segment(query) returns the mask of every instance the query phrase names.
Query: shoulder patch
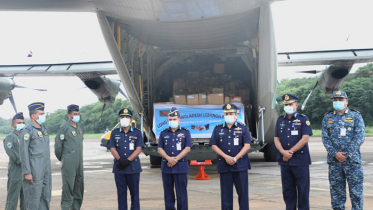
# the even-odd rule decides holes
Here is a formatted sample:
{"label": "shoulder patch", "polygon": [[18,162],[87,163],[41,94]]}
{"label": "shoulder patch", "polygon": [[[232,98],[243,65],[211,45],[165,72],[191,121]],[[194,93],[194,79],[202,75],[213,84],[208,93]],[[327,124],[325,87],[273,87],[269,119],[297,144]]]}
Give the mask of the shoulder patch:
{"label": "shoulder patch", "polygon": [[60,140],[64,140],[65,139],[65,135],[64,134],[60,134]]}
{"label": "shoulder patch", "polygon": [[352,111],[356,112],[360,114],[360,112],[359,111],[354,109],[349,109]]}
{"label": "shoulder patch", "polygon": [[12,143],[11,142],[7,142],[7,146],[10,150],[12,147]]}
{"label": "shoulder patch", "polygon": [[29,140],[30,136],[30,135],[31,134],[27,133],[23,135],[25,136],[23,137],[25,141]]}
{"label": "shoulder patch", "polygon": [[32,131],[32,126],[29,125],[24,128],[28,129],[30,131]]}
{"label": "shoulder patch", "polygon": [[333,113],[333,111],[329,111],[325,113],[324,116],[325,116],[330,113]]}

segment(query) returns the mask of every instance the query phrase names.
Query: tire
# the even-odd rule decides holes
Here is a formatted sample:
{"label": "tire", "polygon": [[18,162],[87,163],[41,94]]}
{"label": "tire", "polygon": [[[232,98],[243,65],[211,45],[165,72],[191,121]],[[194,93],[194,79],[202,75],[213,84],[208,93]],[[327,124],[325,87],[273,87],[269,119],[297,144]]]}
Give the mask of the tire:
{"label": "tire", "polygon": [[150,164],[153,166],[157,165],[161,165],[162,159],[162,158],[157,156],[151,155],[150,156]]}
{"label": "tire", "polygon": [[278,153],[278,151],[274,143],[270,144],[267,144],[264,151],[264,157],[266,162],[276,162],[277,157]]}

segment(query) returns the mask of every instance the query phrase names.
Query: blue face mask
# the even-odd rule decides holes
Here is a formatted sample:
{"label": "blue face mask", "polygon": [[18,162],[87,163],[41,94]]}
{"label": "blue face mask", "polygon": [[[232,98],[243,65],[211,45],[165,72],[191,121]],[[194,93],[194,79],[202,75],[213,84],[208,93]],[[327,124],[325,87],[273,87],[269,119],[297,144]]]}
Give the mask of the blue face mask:
{"label": "blue face mask", "polygon": [[178,126],[178,121],[169,121],[169,123],[168,121],[169,125],[172,129],[176,129]]}
{"label": "blue face mask", "polygon": [[72,121],[76,123],[78,123],[80,120],[80,115],[78,116],[73,116],[73,117]]}
{"label": "blue face mask", "polygon": [[234,116],[230,115],[228,116],[226,116],[224,117],[227,124],[231,124],[235,122]]}
{"label": "blue face mask", "polygon": [[24,125],[26,124],[16,124],[16,130],[19,131],[26,126]]}
{"label": "blue face mask", "polygon": [[339,101],[334,101],[333,104],[333,108],[337,110],[338,111],[340,111],[344,109],[345,108],[344,103],[345,102]]}
{"label": "blue face mask", "polygon": [[39,119],[37,120],[36,120],[39,124],[43,124],[45,122],[46,118],[46,116],[44,115],[39,115]]}
{"label": "blue face mask", "polygon": [[294,113],[296,111],[294,111],[292,106],[284,106],[284,111],[288,114],[290,115]]}

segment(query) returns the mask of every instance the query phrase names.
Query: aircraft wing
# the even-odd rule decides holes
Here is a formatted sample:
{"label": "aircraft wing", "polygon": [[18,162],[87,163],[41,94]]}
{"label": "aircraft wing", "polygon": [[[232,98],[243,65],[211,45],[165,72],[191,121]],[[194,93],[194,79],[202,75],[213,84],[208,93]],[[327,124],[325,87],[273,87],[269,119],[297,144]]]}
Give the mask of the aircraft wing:
{"label": "aircraft wing", "polygon": [[88,62],[68,63],[46,64],[41,64],[19,65],[0,65],[0,76],[4,77],[25,76],[73,76],[80,75],[86,73],[94,74],[98,76],[103,75],[117,74],[116,68],[112,61],[100,61],[98,62]]}
{"label": "aircraft wing", "polygon": [[283,52],[279,53],[277,58],[278,62],[278,66],[295,66],[316,65],[330,65],[334,64],[338,61],[354,61],[354,63],[362,63],[373,62],[373,49],[348,49],[346,50],[337,50],[315,51],[289,52]]}

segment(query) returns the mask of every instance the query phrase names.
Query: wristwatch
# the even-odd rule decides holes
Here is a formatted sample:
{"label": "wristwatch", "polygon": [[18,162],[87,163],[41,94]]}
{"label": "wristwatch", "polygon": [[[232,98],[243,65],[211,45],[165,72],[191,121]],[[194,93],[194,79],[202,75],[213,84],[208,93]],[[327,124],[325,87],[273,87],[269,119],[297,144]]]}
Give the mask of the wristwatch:
{"label": "wristwatch", "polygon": [[174,160],[178,161],[177,157],[176,159],[175,157]]}
{"label": "wristwatch", "polygon": [[234,156],[234,161],[237,162],[236,158]]}

